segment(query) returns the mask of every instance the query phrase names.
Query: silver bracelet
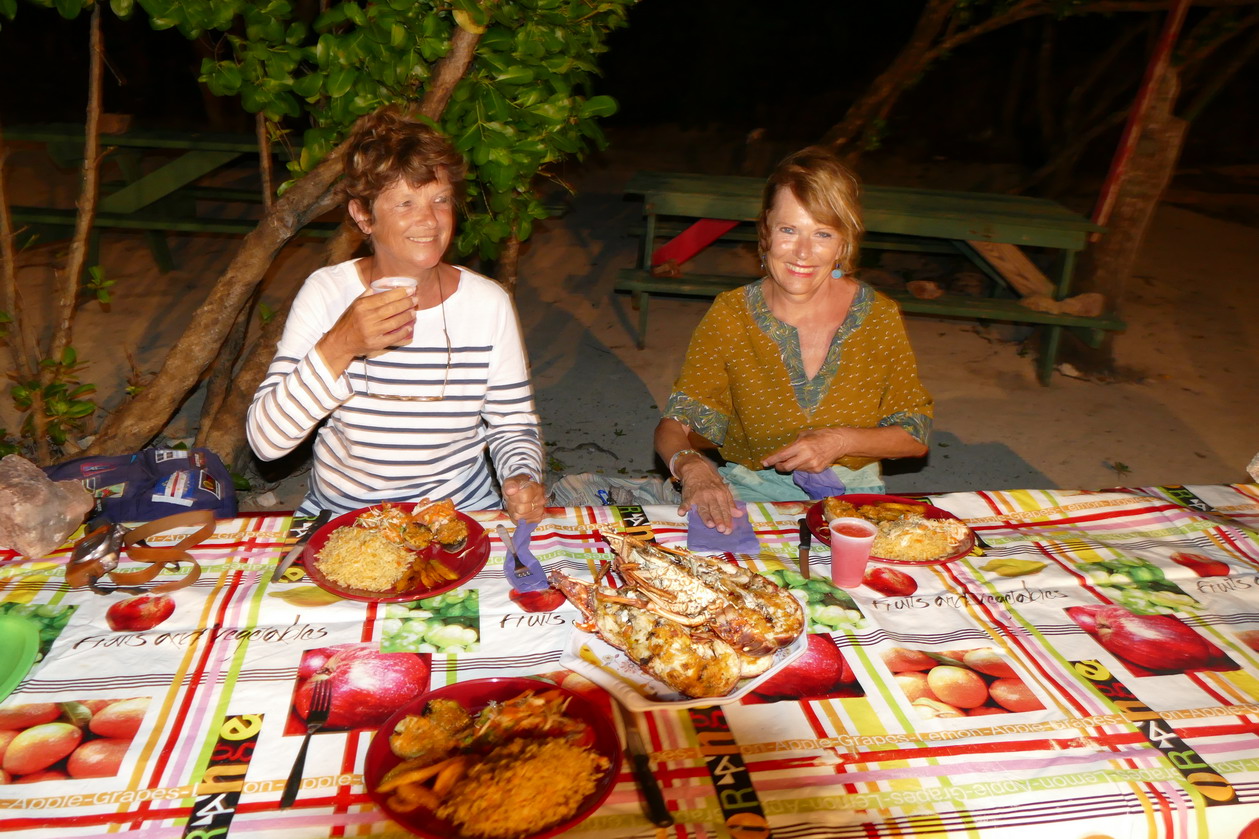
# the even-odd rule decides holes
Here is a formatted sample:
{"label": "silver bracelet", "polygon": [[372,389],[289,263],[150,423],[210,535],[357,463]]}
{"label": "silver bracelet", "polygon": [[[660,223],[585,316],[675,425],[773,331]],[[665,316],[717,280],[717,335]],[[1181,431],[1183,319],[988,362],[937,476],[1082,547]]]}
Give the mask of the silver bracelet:
{"label": "silver bracelet", "polygon": [[696,450],[687,448],[678,451],[671,457],[668,465],[671,476],[676,479],[680,480],[675,470],[675,465],[678,458],[684,455],[692,454],[702,457],[704,456]]}

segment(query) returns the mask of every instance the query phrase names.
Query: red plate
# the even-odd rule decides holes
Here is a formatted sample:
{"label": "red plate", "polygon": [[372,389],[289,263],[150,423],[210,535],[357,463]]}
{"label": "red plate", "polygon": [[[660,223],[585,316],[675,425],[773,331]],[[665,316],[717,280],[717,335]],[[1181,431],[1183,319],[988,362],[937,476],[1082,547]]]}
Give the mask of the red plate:
{"label": "red plate", "polygon": [[[852,494],[839,497],[855,506],[891,502],[915,505],[922,508],[923,517],[929,519],[951,519],[962,521],[959,517],[947,511],[924,502],[899,496],[875,494]],[[929,560],[905,560],[884,558],[871,554],[871,560],[892,564],[917,565],[930,565],[950,562],[969,554],[975,545],[974,533],[968,529],[968,534],[955,552],[947,556]],[[829,546],[830,542],[830,531],[823,512],[825,498],[815,503],[806,514],[806,522],[815,538]]]}
{"label": "red plate", "polygon": [[381,504],[346,513],[331,520],[317,531],[307,544],[302,557],[307,576],[319,587],[344,598],[366,602],[389,603],[408,602],[438,595],[457,588],[480,572],[489,557],[490,545],[488,537],[480,524],[462,512],[456,514],[467,526],[469,535],[466,546],[460,552],[450,552],[435,543],[418,553],[425,558],[439,560],[458,575],[456,579],[435,587],[416,586],[401,592],[383,593],[343,586],[328,579],[316,567],[315,559],[333,531],[353,524],[360,515],[379,509]]}
{"label": "red plate", "polygon": [[474,715],[492,702],[508,700],[528,690],[558,690],[568,698],[565,714],[590,724],[594,737],[591,748],[608,760],[609,766],[597,781],[595,789],[582,802],[572,817],[536,833],[523,834],[517,839],[544,839],[566,831],[590,816],[606,799],[614,786],[621,767],[621,746],[614,724],[595,704],[581,695],[536,679],[510,677],[479,679],[458,683],[431,691],[401,708],[378,729],[368,748],[365,760],[364,781],[369,797],[396,822],[424,839],[462,839],[465,835],[449,822],[436,817],[431,810],[423,807],[407,812],[395,812],[387,804],[388,795],[375,792],[386,773],[402,761],[389,749],[389,735],[406,715],[420,713],[431,699],[445,698],[456,701]]}

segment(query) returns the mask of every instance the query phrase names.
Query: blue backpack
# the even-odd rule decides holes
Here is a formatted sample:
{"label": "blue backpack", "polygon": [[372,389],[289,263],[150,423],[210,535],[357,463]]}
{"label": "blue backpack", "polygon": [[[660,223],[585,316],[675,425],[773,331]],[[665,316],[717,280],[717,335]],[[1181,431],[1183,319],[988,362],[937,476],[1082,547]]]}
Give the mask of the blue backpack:
{"label": "blue backpack", "polygon": [[51,480],[81,480],[84,486],[96,499],[96,515],[103,515],[116,522],[146,522],[177,513],[195,510],[211,510],[217,519],[236,516],[237,506],[233,483],[226,467],[215,453],[205,448],[186,449],[150,448],[130,455],[89,457],[74,460],[43,469]]}

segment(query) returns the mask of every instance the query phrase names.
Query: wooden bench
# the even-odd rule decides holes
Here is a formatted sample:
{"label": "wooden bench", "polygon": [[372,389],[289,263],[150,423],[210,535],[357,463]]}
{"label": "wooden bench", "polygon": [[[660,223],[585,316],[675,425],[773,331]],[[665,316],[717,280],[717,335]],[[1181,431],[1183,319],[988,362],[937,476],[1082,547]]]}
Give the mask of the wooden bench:
{"label": "wooden bench", "polygon": [[[958,254],[968,259],[1001,289],[1009,288],[1006,276],[977,250],[986,242],[1042,248],[1057,252],[1057,269],[1052,278],[1052,295],[1057,301],[1069,296],[1076,254],[1084,248],[1088,234],[1102,229],[1053,201],[1018,196],[904,188],[865,186],[862,192],[863,214],[868,233],[863,248]],[[710,297],[755,279],[749,276],[687,275],[680,277],[654,276],[651,269],[657,238],[678,232],[697,219],[716,219],[740,222],[722,238],[735,241],[757,241],[754,223],[759,211],[764,181],[756,178],[650,172],[636,172],[624,192],[644,197],[640,267],[619,271],[615,291],[630,293],[639,312],[638,347],[645,346],[651,294]],[[1125,329],[1125,324],[1111,313],[1092,317],[1030,309],[1013,297],[974,297],[949,293],[933,299],[920,299],[906,292],[889,293],[908,313],[1043,325],[1045,333],[1038,368],[1039,381],[1047,385],[1053,372],[1063,329],[1070,329],[1089,345],[1097,347],[1106,332]]]}
{"label": "wooden bench", "polygon": [[[257,140],[247,135],[128,130],[124,133],[100,135],[101,149],[113,149],[109,158],[117,163],[125,182],[105,186],[98,201],[94,229],[143,230],[158,267],[164,274],[174,266],[164,235],[168,233],[245,235],[256,228],[256,219],[224,219],[201,215],[196,202],[262,203],[261,190],[196,185],[198,181],[243,157],[258,155]],[[5,140],[42,143],[58,166],[77,167],[82,159],[83,127],[72,123],[4,127]],[[10,207],[15,224],[25,227],[23,243],[47,235],[60,236],[74,225],[75,209],[22,206]],[[306,225],[300,236],[331,236],[337,224]],[[163,152],[163,163],[145,173],[143,159]],[[93,251],[98,246],[94,234]]]}

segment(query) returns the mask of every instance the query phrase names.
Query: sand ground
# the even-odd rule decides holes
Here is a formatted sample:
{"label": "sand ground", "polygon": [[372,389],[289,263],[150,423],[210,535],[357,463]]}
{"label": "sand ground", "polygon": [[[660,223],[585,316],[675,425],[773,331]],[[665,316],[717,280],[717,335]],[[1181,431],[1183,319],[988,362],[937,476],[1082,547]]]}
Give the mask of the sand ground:
{"label": "sand ground", "polygon": [[[1246,465],[1259,448],[1259,329],[1255,266],[1259,261],[1259,165],[1182,170],[1158,210],[1121,310],[1129,326],[1114,344],[1123,380],[1103,382],[1078,379],[1062,368],[1047,388],[1036,382],[1033,359],[1016,328],[987,329],[972,321],[912,316],[906,319],[923,380],[936,399],[935,429],[927,459],[889,466],[889,491],[916,492],[980,489],[1214,483],[1246,481]],[[727,163],[704,135],[677,133],[667,142],[647,143],[639,135],[615,136],[609,150],[566,168],[562,176],[575,188],[563,215],[540,224],[522,257],[517,303],[528,346],[553,479],[575,471],[635,476],[660,473],[650,437],[692,334],[709,300],[654,297],[646,349],[636,348],[636,316],[626,296],[613,293],[616,270],[636,264],[637,240],[627,232],[641,217],[641,201],[623,196],[623,185],[636,168],[717,172]],[[110,312],[88,303],[76,327],[75,345],[89,364],[82,377],[99,385],[102,404],[112,404],[131,376],[155,370],[233,251],[235,239],[209,237],[171,237],[177,270],[161,276],[140,235],[110,231],[103,236],[102,263],[118,285]],[[1001,173],[993,167],[886,160],[873,161],[863,177],[873,184],[924,184],[957,189],[993,189]],[[56,172],[38,148],[17,147],[7,169],[14,202],[69,206],[74,173]],[[320,245],[306,241],[286,248],[264,292],[272,301],[320,264]],[[243,508],[292,508],[304,490],[304,466],[286,476],[271,474],[241,500]],[[19,278],[27,299],[36,300],[59,250],[48,245],[26,253]],[[755,270],[755,256],[744,247],[701,254],[691,269]],[[882,267],[913,277],[951,269],[893,255]],[[168,429],[168,439],[186,439],[195,433],[197,398],[193,398]],[[0,425],[13,429],[16,418],[5,404]]]}

